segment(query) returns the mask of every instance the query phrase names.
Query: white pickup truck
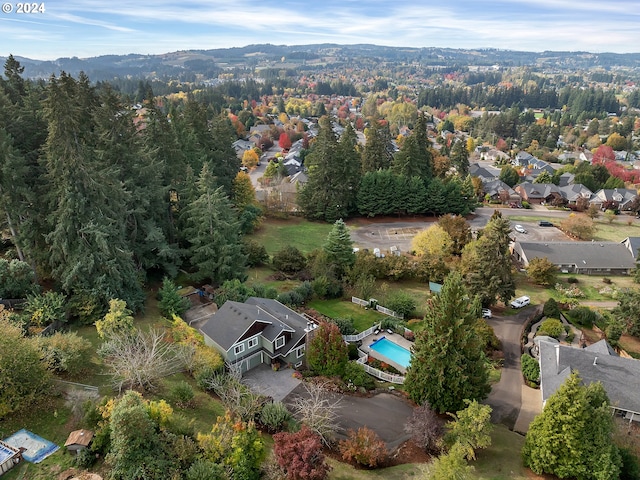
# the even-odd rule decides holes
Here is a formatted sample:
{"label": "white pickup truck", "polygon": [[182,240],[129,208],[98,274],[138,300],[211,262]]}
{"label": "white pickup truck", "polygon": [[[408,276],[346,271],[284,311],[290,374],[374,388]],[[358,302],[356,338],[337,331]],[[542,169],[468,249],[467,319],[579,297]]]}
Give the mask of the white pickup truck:
{"label": "white pickup truck", "polygon": [[521,308],[526,306],[530,304],[530,298],[527,296],[522,296],[517,298],[510,302],[511,307],[514,308]]}

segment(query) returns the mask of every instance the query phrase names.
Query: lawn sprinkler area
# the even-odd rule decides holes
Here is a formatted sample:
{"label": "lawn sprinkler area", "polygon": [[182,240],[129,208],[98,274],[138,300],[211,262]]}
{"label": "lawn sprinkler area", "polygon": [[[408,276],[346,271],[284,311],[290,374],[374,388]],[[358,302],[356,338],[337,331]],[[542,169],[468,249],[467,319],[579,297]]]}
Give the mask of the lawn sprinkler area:
{"label": "lawn sprinkler area", "polygon": [[4,440],[5,443],[17,449],[24,448],[25,450],[22,454],[24,459],[32,463],[39,463],[47,457],[57,451],[59,447],[53,443],[25,429],[22,429]]}

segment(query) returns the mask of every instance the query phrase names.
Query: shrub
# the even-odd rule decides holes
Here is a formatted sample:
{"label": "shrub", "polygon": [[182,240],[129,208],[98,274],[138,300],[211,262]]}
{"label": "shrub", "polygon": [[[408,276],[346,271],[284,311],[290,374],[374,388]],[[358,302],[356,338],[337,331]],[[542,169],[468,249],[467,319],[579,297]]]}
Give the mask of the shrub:
{"label": "shrub", "polygon": [[41,336],[33,338],[35,345],[41,353],[41,359],[48,370],[57,373],[68,373],[72,375],[76,374],[83,370],[87,366],[92,346],[90,342],[84,338],[79,336],[75,332],[67,333],[56,332],[55,334],[49,337],[43,337]]}
{"label": "shrub", "polygon": [[228,478],[225,470],[223,466],[207,460],[202,459],[200,460],[196,460],[189,468],[186,473],[186,480],[200,480],[204,479],[211,480],[225,480]]}
{"label": "shrub", "polygon": [[286,478],[290,480],[322,480],[326,479],[331,468],[326,463],[324,455],[322,452],[322,445],[320,437],[314,433],[304,424],[302,429],[295,433],[279,433],[274,436],[274,453],[278,463],[282,469],[286,472]]}
{"label": "shrub", "polygon": [[363,388],[367,390],[371,390],[376,387],[373,379],[365,370],[363,366],[355,362],[348,362],[342,377],[346,384],[351,388]]}
{"label": "shrub", "polygon": [[414,312],[416,308],[416,301],[410,295],[403,291],[395,291],[389,295],[385,301],[385,307],[390,309],[394,311],[399,314],[403,315],[405,318],[410,316]]}
{"label": "shrub", "polygon": [[529,209],[531,208],[530,203],[526,201],[522,201],[521,204],[524,209]]}
{"label": "shrub", "polygon": [[274,402],[272,403],[267,403],[262,409],[259,420],[261,424],[267,428],[270,433],[274,433],[283,430],[287,423],[292,418],[291,414],[282,402]]}
{"label": "shrub", "polygon": [[575,277],[568,277],[567,279],[567,283],[571,284],[575,284],[579,283],[579,279],[578,279]]}
{"label": "shrub", "polygon": [[305,269],[307,262],[303,253],[295,247],[290,245],[287,245],[277,252],[272,259],[272,264],[275,269],[287,273],[295,273]]}
{"label": "shrub", "polygon": [[358,349],[357,345],[354,343],[349,343],[348,346],[348,356],[349,360],[356,360],[359,358]]}
{"label": "shrub", "polygon": [[340,282],[334,279],[328,277],[324,275],[321,275],[313,280],[312,284],[313,293],[319,298],[325,299],[328,298],[336,298],[342,296],[342,286]]}
{"label": "shrub", "polygon": [[351,430],[348,432],[347,439],[339,442],[339,449],[343,459],[347,461],[354,461],[362,465],[369,467],[375,467],[382,463],[386,459],[387,451],[384,443],[375,432],[367,427],[360,427],[357,431]]}
{"label": "shrub", "polygon": [[596,312],[585,306],[579,306],[572,310],[568,313],[569,317],[573,320],[573,323],[579,326],[587,328],[592,328],[596,320]]}
{"label": "shrub", "polygon": [[538,329],[536,336],[546,335],[557,339],[561,336],[564,331],[562,323],[557,319],[552,318],[548,318],[544,320]]}
{"label": "shrub", "polygon": [[608,284],[612,284],[612,282],[611,278],[607,277],[605,277],[602,279],[603,283]]}
{"label": "shrub", "polygon": [[78,451],[74,459],[74,464],[81,468],[90,468],[96,462],[96,457],[94,453],[88,447]]}
{"label": "shrub", "polygon": [[540,373],[540,369],[539,364],[534,358],[527,354],[523,354],[521,358],[521,367],[524,378],[529,382],[536,383],[536,385],[539,381]]}
{"label": "shrub", "polygon": [[278,297],[278,291],[273,287],[266,286],[262,284],[254,284],[252,287],[256,297],[274,299]]}
{"label": "shrub", "polygon": [[619,480],[635,480],[640,479],[640,463],[638,459],[629,448],[619,448],[619,451],[622,463],[620,471],[620,475]]}
{"label": "shrub", "polygon": [[555,299],[549,298],[544,305],[543,311],[543,315],[546,317],[559,318],[561,313],[558,305]]}
{"label": "shrub", "polygon": [[349,318],[336,318],[331,321],[336,324],[340,330],[342,335],[352,335],[358,333],[353,324],[353,319]]}
{"label": "shrub", "polygon": [[181,407],[187,407],[192,405],[195,395],[192,387],[187,381],[182,381],[174,386],[171,390],[171,394],[175,400],[176,404]]}

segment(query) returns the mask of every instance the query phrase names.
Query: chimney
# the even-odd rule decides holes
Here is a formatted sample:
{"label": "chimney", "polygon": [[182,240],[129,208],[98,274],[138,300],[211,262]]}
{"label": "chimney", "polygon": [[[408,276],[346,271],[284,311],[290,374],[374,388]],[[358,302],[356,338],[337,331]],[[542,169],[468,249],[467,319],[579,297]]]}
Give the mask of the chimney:
{"label": "chimney", "polygon": [[598,357],[596,357],[598,356],[594,357],[593,365],[595,366],[597,365],[597,361]]}

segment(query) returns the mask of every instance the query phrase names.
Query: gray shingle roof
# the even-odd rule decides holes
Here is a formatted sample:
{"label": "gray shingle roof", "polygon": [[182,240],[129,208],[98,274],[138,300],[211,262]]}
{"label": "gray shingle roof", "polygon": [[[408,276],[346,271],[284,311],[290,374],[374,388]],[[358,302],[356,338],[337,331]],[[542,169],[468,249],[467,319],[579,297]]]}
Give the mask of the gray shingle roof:
{"label": "gray shingle roof", "polygon": [[604,340],[585,349],[581,349],[546,341],[540,341],[541,387],[544,402],[556,391],[572,371],[577,371],[585,385],[595,382],[601,382],[609,398],[611,405],[622,410],[640,413],[640,361],[617,356]]}
{"label": "gray shingle roof", "polygon": [[624,268],[630,269],[635,267],[635,261],[629,250],[622,243],[614,242],[574,242],[516,242],[514,249],[521,253],[528,263],[534,258],[546,258],[556,265],[575,265],[579,268],[602,269],[613,268],[617,269]]}
{"label": "gray shingle roof", "polygon": [[267,325],[272,323],[275,320],[265,312],[260,310],[257,306],[233,301],[227,301],[201,328],[201,332],[213,340],[227,351],[242,335],[247,330],[257,321]]}

